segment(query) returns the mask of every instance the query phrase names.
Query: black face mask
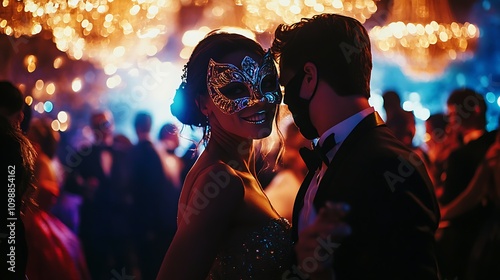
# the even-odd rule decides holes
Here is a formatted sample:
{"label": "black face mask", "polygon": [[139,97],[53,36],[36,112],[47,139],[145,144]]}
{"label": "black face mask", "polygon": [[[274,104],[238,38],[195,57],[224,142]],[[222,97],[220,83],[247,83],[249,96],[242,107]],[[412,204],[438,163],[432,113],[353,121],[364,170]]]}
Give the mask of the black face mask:
{"label": "black face mask", "polygon": [[309,109],[309,105],[312,99],[316,93],[318,82],[312,95],[309,100],[304,99],[300,97],[300,91],[301,85],[305,76],[305,72],[301,69],[289,82],[285,87],[284,103],[287,104],[289,109],[292,114],[295,123],[304,137],[310,140],[314,139],[319,137],[319,133],[312,123],[310,118]]}

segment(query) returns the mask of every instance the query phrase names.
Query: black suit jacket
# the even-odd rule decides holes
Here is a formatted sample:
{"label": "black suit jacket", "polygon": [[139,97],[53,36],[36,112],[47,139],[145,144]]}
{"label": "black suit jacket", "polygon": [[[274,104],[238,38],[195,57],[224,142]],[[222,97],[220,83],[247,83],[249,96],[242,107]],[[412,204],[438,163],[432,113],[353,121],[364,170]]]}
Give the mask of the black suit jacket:
{"label": "black suit jacket", "polygon": [[[492,205],[479,203],[466,212],[449,220],[449,225],[441,229],[441,237],[438,243],[439,254],[441,261],[441,266],[444,277],[462,279],[466,273],[471,252],[481,231],[483,230],[485,222],[491,217]],[[467,187],[490,146],[494,143],[497,131],[485,132],[482,136],[453,151],[449,156],[447,161],[446,178],[444,184],[444,191],[440,199],[441,205],[447,205],[459,196]]]}
{"label": "black suit jacket", "polygon": [[[86,240],[90,240],[96,236],[114,236],[128,234],[129,228],[129,207],[126,200],[130,195],[127,173],[125,172],[126,156],[124,152],[114,149],[110,149],[112,160],[110,174],[106,176],[101,163],[101,154],[105,148],[97,145],[92,145],[83,148],[77,153],[71,155],[74,166],[70,171],[66,180],[65,187],[67,191],[81,195],[84,200],[80,209],[81,221],[80,236]],[[96,179],[98,184],[95,190],[91,190],[84,182],[83,186],[79,177],[85,180]]]}
{"label": "black suit jacket", "polygon": [[466,189],[469,183],[472,179],[476,170],[480,164],[489,148],[495,141],[497,130],[493,131],[487,132],[480,137],[453,151],[448,158],[448,167],[446,171],[446,177],[443,194],[440,198],[440,202],[445,205],[451,202]]}
{"label": "black suit jacket", "polygon": [[[434,236],[439,220],[439,210],[431,181],[421,160],[393,136],[376,112],[368,116],[359,123],[341,145],[320,183],[314,202],[314,207],[317,212],[328,201],[348,203],[352,208],[345,219],[352,229],[351,235],[344,239],[334,253],[333,268],[338,279],[439,279],[435,253],[435,240]],[[297,229],[299,213],[302,208],[306,191],[314,174],[309,172],[300,188],[294,206],[292,233],[295,241],[298,237]]]}
{"label": "black suit jacket", "polygon": [[167,178],[159,155],[151,142],[145,140],[137,143],[130,151],[130,161],[129,170],[134,197],[135,219],[135,226],[138,230],[139,235],[149,234],[147,232],[170,231],[175,231],[176,227],[176,217],[179,192]]}

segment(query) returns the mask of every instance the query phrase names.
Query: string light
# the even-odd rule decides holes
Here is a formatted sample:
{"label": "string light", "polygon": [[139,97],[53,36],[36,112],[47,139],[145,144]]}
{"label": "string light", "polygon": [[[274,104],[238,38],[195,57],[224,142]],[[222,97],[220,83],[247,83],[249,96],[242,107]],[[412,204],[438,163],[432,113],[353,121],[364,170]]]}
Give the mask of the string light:
{"label": "string light", "polygon": [[[71,58],[77,59],[88,59],[99,65],[113,64],[118,65],[125,65],[136,59],[146,56],[153,56],[166,44],[168,37],[174,29],[174,15],[180,8],[180,3],[175,0],[130,0],[126,1],[106,0],[89,0],[85,1],[73,0],[47,0],[41,1],[29,0],[21,1],[3,0],[1,4],[0,19],[0,32],[17,37],[24,35],[30,36],[40,33],[42,29],[50,30],[58,49],[68,53]],[[29,66],[29,72],[34,71],[34,66]],[[58,64],[54,63],[56,69]]]}
{"label": "string light", "polygon": [[370,32],[370,36],[374,42],[375,49],[388,58],[389,61],[394,61],[402,66],[403,71],[408,75],[415,78],[429,79],[441,75],[451,61],[461,58],[466,58],[466,52],[474,49],[476,41],[479,35],[479,30],[475,25],[468,23],[461,24],[454,21],[449,7],[446,1],[422,0],[394,0],[392,11],[388,19],[388,24],[384,26],[375,26]]}
{"label": "string light", "polygon": [[378,10],[374,0],[280,0],[237,0],[236,4],[244,7],[245,14],[242,20],[245,25],[251,29],[259,33],[272,30],[280,23],[285,23],[289,24],[300,21],[303,17],[311,17],[314,15],[322,13],[336,13],[355,18],[363,23],[374,13]]}

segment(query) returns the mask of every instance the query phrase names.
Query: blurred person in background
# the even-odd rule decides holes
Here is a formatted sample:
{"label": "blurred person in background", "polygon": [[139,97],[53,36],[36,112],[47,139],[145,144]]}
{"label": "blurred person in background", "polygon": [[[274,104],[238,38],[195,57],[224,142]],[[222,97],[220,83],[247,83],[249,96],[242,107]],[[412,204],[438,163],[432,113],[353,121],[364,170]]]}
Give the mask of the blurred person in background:
{"label": "blurred person in background", "polygon": [[413,142],[416,132],[416,124],[414,114],[403,109],[401,104],[401,100],[398,93],[395,91],[389,90],[384,92],[382,96],[384,101],[383,106],[386,113],[386,124],[393,133],[396,138],[402,142],[423,160],[429,170],[430,161],[426,152],[419,146],[415,146]]}
{"label": "blurred person in background", "polygon": [[450,128],[446,119],[446,115],[442,113],[432,114],[425,122],[426,132],[426,142],[427,154],[429,158],[429,164],[428,169],[436,191],[437,198],[439,199],[443,192],[444,183],[446,175],[445,173],[448,156],[453,150],[457,148],[459,144],[456,138],[451,136]]}
{"label": "blurred person in background", "polygon": [[137,253],[138,263],[142,280],[155,279],[165,254],[175,233],[176,222],[177,199],[179,190],[174,187],[173,181],[169,180],[165,171],[168,167],[163,163],[160,153],[151,140],[151,129],[153,120],[150,112],[140,111],[135,115],[134,126],[138,141],[131,149],[129,153],[129,172],[134,201],[133,210],[133,226],[135,234],[135,246]]}
{"label": "blurred person in background", "polygon": [[185,167],[185,163],[181,157],[177,156],[175,152],[179,146],[180,142],[179,135],[179,129],[175,124],[171,123],[167,123],[162,126],[159,132],[158,138],[159,142],[159,151],[163,161],[165,165],[165,169],[166,175],[176,189],[180,190],[182,186],[184,179],[182,177],[183,171]]}
{"label": "blurred person in background", "polygon": [[[0,81],[0,167],[3,171],[2,172],[8,182],[4,186],[3,194],[2,198],[5,202],[1,205],[9,206],[12,211],[11,213],[2,208],[0,235],[0,264],[2,279],[25,280],[26,267],[29,255],[26,240],[24,223],[22,221],[22,209],[23,201],[29,200],[33,190],[34,165],[36,153],[30,142],[25,136],[21,130],[20,125],[24,117],[23,111],[25,104],[23,94],[10,81]],[[15,245],[8,241],[11,236],[15,237]],[[5,222],[8,218],[16,219],[8,223]],[[10,257],[14,253],[14,260]],[[15,248],[13,253],[11,248]]]}
{"label": "blurred person in background", "polygon": [[[462,194],[473,178],[478,167],[483,160],[489,148],[495,141],[495,131],[487,132],[486,127],[486,104],[482,95],[470,88],[461,88],[452,91],[447,100],[447,118],[452,135],[459,135],[459,139],[463,144],[450,153],[447,162],[443,192],[439,199],[440,204],[445,207]],[[438,245],[438,251],[443,277],[450,279],[464,279],[469,265],[472,247],[491,210],[487,200],[476,204],[467,211],[443,221],[440,225]]]}
{"label": "blurred person in background", "polygon": [[282,160],[282,164],[276,173],[269,185],[266,187],[265,192],[273,206],[279,214],[288,220],[292,222],[293,205],[300,186],[306,175],[308,170],[306,165],[300,156],[299,149],[303,147],[307,147],[311,145],[311,141],[303,137],[296,125],[292,122],[286,125],[285,134],[285,145]]}
{"label": "blurred person in background", "polygon": [[456,198],[451,202],[441,208],[442,220],[449,220],[459,216],[482,204],[486,204],[490,205],[488,214],[484,223],[479,231],[478,235],[472,245],[470,256],[466,269],[466,274],[464,279],[472,280],[479,279],[490,279],[495,275],[500,275],[500,268],[498,265],[500,262],[500,163],[500,130],[497,128],[495,141],[489,148],[474,174],[466,189]]}
{"label": "blurred person in background", "polygon": [[36,189],[31,199],[27,201],[25,216],[23,220],[26,226],[26,238],[30,252],[26,272],[29,279],[34,280],[52,279],[85,280],[90,279],[90,277],[79,239],[75,234],[50,212],[60,193],[59,184],[52,161],[56,151],[59,140],[59,134],[52,129],[48,119],[34,119],[31,123],[27,134],[37,153],[34,172]]}
{"label": "blurred person in background", "polygon": [[113,270],[119,271],[123,268],[127,268],[129,274],[132,269],[131,259],[132,249],[132,237],[129,198],[128,174],[124,172],[127,162],[127,153],[114,148],[114,121],[110,111],[98,111],[91,114],[90,123],[94,138],[91,144],[83,147],[70,156],[71,161],[75,163],[73,169],[68,172],[65,185],[67,191],[81,195],[83,200],[80,210],[80,218],[79,235],[82,242],[87,263],[93,280],[110,279]]}
{"label": "blurred person in background", "polygon": [[408,147],[413,147],[413,139],[416,131],[415,124],[415,120],[412,112],[405,111],[401,106],[401,100],[398,93],[396,91],[388,90],[383,93],[382,96],[384,101],[383,106],[386,113],[386,124],[389,128],[394,134],[396,138],[402,142]]}

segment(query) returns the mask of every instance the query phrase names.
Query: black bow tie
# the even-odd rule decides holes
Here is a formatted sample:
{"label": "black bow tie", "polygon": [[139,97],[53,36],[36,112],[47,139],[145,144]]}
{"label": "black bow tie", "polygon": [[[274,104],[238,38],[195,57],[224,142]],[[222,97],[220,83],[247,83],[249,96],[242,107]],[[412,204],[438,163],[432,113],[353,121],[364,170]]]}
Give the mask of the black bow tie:
{"label": "black bow tie", "polygon": [[326,154],[337,144],[335,140],[334,134],[330,134],[325,140],[321,146],[319,144],[313,145],[313,149],[309,149],[304,147],[299,150],[299,152],[306,165],[310,171],[316,171],[320,166],[323,161],[327,166],[330,162]]}

